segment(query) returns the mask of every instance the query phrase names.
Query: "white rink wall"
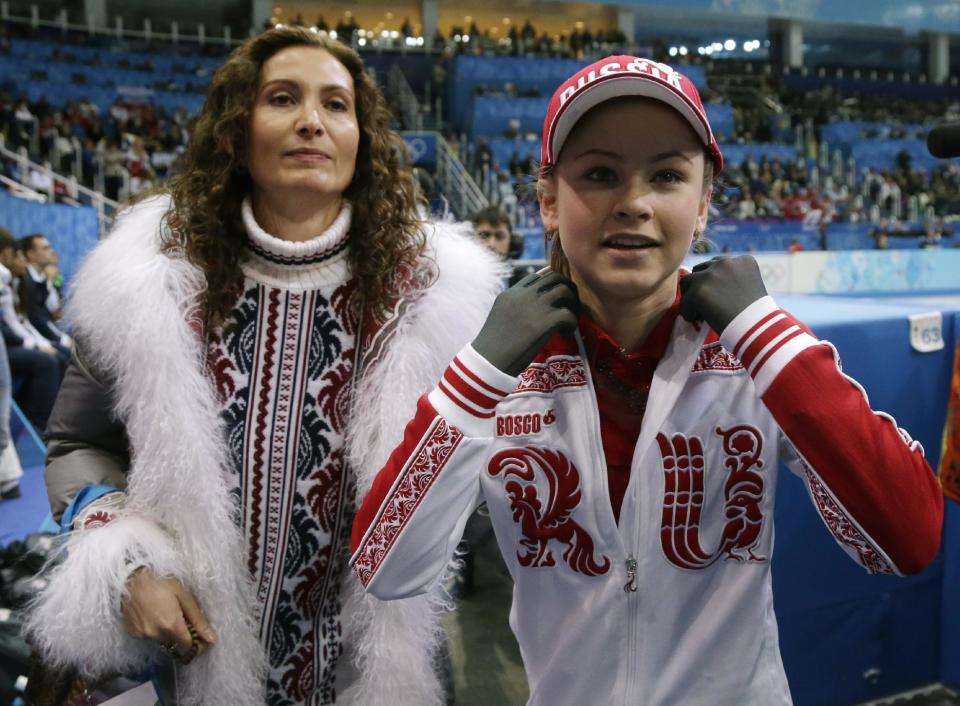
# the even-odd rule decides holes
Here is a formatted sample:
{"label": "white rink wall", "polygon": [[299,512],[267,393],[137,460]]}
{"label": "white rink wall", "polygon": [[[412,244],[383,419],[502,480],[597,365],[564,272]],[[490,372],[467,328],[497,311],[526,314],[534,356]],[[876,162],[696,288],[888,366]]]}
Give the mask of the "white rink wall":
{"label": "white rink wall", "polygon": [[[780,253],[754,253],[767,287],[770,292],[805,294],[867,295],[872,294],[911,294],[960,292],[960,249],[926,249],[922,250],[840,251],[805,251],[792,254]],[[691,255],[683,263],[688,268],[715,255]]]}

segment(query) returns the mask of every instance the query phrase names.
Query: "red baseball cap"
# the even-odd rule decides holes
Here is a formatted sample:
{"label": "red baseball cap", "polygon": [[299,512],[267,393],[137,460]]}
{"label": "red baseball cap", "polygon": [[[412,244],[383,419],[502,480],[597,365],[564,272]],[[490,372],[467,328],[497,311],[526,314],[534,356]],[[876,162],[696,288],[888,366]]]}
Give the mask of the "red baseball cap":
{"label": "red baseball cap", "polygon": [[668,65],[639,57],[621,55],[604,58],[583,68],[560,85],[549,102],[542,135],[541,169],[555,164],[564,143],[574,126],[585,113],[602,102],[618,97],[639,96],[660,100],[677,110],[690,124],[712,157],[717,174],[723,169],[723,157],[712,131],[698,92],[692,81]]}

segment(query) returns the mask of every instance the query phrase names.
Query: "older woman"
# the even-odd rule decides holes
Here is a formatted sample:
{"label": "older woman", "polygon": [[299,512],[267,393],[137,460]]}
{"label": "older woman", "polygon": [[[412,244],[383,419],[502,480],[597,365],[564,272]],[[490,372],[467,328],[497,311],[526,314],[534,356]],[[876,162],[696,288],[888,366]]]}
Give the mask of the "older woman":
{"label": "older woman", "polygon": [[498,264],[458,228],[419,221],[414,182],[402,161],[403,144],[389,128],[383,100],[356,53],[305,30],[287,28],[267,31],[238,48],[214,76],[182,167],[165,192],[142,200],[126,212],[111,235],[88,258],[74,285],[69,311],[79,346],[51,420],[47,484],[52,507],[68,534],[66,555],[34,609],[29,629],[48,663],[73,666],[92,679],[177,657],[180,704],[433,704],[442,697],[430,663],[437,626],[431,598],[386,605],[364,596],[345,568],[354,505],[399,439],[395,434],[449,357],[476,333],[500,285]]}

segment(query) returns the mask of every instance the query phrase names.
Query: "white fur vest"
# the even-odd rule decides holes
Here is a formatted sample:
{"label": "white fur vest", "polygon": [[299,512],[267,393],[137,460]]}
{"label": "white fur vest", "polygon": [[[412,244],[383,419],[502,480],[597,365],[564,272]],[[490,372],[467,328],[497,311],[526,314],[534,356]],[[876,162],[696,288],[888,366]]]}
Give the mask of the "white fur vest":
{"label": "white fur vest", "polygon": [[[51,574],[50,583],[34,606],[28,628],[36,645],[52,664],[79,666],[88,677],[137,669],[155,654],[157,644],[128,637],[119,610],[129,564],[145,564],[190,586],[218,634],[218,644],[179,672],[179,699],[182,706],[263,706],[265,655],[256,635],[248,573],[242,560],[243,539],[228,492],[227,460],[215,392],[205,374],[203,342],[190,326],[187,313],[196,310],[205,282],[201,271],[184,260],[159,253],[158,236],[170,199],[160,196],[136,205],[121,216],[113,233],[88,256],[75,281],[68,312],[92,365],[114,380],[115,412],[127,429],[132,451],[124,513],[107,526],[68,536],[65,560]],[[348,426],[347,453],[361,499],[401,436],[420,395],[430,390],[458,350],[477,333],[503,281],[499,263],[455,224],[430,224],[427,255],[436,262],[437,280],[405,305],[387,344],[355,381],[353,409],[362,410]],[[357,677],[350,684],[338,685],[338,702],[358,706],[422,706],[441,703],[441,693],[430,662],[438,631],[439,598],[427,596],[386,603],[365,595],[351,572],[344,572],[344,653]]]}

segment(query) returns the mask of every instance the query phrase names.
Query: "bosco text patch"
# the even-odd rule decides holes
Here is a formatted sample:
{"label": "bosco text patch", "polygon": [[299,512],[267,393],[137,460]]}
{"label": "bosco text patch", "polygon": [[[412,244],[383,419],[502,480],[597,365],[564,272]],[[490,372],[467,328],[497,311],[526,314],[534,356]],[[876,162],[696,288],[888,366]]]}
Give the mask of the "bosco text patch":
{"label": "bosco text patch", "polygon": [[496,433],[498,437],[523,436],[540,433],[543,428],[551,425],[556,421],[556,417],[552,409],[544,413],[531,413],[508,415],[497,415],[496,420]]}

